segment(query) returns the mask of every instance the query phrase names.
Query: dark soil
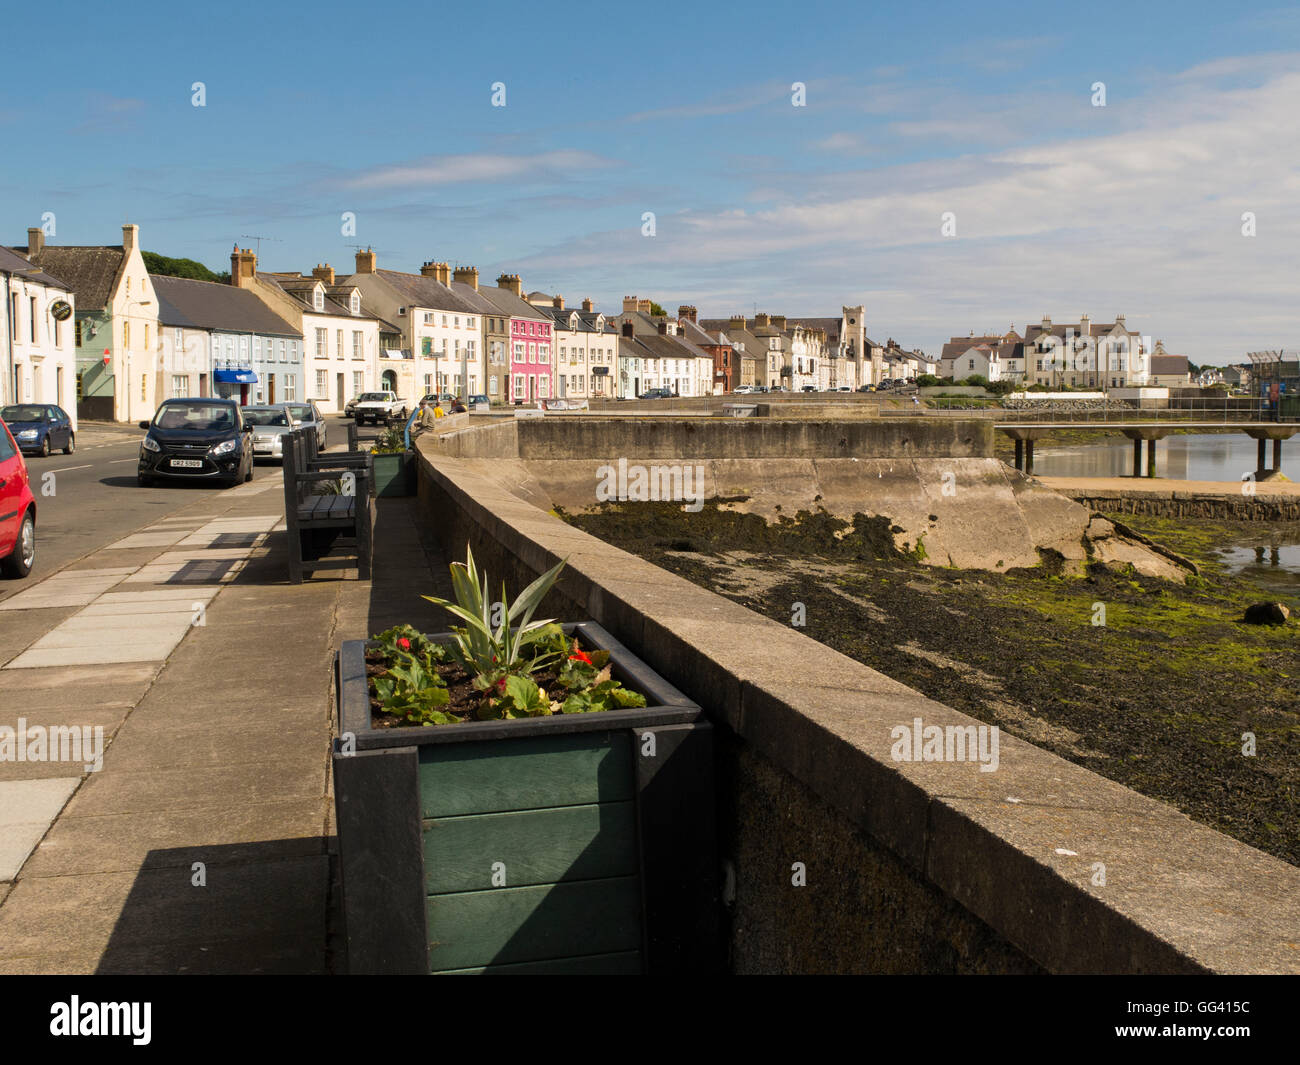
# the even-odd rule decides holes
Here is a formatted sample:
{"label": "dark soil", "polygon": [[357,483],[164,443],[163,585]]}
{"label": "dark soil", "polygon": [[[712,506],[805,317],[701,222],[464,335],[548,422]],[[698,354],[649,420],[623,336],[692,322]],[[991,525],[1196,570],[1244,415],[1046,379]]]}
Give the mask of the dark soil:
{"label": "dark soil", "polygon": [[[1269,596],[1218,566],[1212,547],[1241,530],[1229,524],[1183,519],[1169,527],[1125,515],[1123,522],[1203,564],[1203,575],[1182,586],[1094,565],[1083,579],[1060,576],[1048,565],[1002,574],[927,566],[894,550],[886,520],[859,515],[851,525],[823,514],[800,514],[769,526],[760,518],[707,508],[692,515],[671,504],[612,504],[566,521],[785,624],[791,624],[794,603],[804,604],[807,635],[934,698],[1178,809],[1200,821],[1296,865],[1300,861],[1300,662],[1296,649],[1298,600],[1287,601],[1295,616],[1285,626],[1248,626],[1240,621],[1246,605]],[[1257,754],[1243,754],[1243,733],[1254,733]]]}

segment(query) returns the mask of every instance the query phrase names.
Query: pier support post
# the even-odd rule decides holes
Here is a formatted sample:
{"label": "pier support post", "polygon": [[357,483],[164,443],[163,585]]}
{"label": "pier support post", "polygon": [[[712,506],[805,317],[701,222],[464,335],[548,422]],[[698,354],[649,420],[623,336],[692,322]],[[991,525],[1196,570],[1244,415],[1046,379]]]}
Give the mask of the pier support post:
{"label": "pier support post", "polygon": [[1033,472],[1034,443],[1032,438],[1025,440],[1025,468],[1024,472],[1028,475],[1032,476]]}
{"label": "pier support post", "polygon": [[1257,441],[1257,467],[1256,472],[1258,477],[1265,472],[1266,450],[1266,440],[1261,436]]}
{"label": "pier support post", "polygon": [[1024,441],[1017,438],[1015,441],[1015,468],[1022,471],[1024,467]]}
{"label": "pier support post", "polygon": [[1153,479],[1156,475],[1156,450],[1157,440],[1153,437],[1147,441],[1147,456],[1148,460],[1147,465],[1147,476]]}
{"label": "pier support post", "polygon": [[1143,443],[1141,437],[1136,437],[1133,441],[1134,454],[1133,455],[1133,476],[1136,478],[1141,476],[1142,454]]}
{"label": "pier support post", "polygon": [[1273,441],[1273,457],[1272,468],[1275,473],[1280,472],[1281,464],[1281,447],[1282,441],[1280,437],[1275,437]]}

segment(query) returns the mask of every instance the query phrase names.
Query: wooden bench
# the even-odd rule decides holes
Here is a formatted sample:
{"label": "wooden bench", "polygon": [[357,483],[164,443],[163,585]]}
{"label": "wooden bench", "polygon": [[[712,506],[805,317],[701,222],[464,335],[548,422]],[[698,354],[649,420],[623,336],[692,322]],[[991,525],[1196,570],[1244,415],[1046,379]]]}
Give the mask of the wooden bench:
{"label": "wooden bench", "polygon": [[[373,474],[367,461],[358,461],[358,453],[347,452],[315,454],[315,431],[296,430],[286,435],[283,453],[285,509],[289,551],[289,582],[300,585],[305,574],[319,569],[357,568],[359,579],[370,579],[372,556],[372,528],[371,505]],[[350,478],[352,493],[322,491],[318,490],[333,481],[346,488]],[[326,551],[340,545],[348,554],[321,557]]]}

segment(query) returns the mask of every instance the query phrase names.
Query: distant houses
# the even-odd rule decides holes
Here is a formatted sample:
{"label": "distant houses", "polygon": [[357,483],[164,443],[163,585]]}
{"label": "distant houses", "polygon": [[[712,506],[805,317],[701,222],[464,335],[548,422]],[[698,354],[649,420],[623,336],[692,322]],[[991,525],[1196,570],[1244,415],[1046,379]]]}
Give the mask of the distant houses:
{"label": "distant houses", "polygon": [[66,409],[76,425],[75,396],[75,294],[67,283],[47,272],[16,251],[0,247],[0,279],[3,283],[5,325],[0,343],[0,407],[17,402],[50,403]]}

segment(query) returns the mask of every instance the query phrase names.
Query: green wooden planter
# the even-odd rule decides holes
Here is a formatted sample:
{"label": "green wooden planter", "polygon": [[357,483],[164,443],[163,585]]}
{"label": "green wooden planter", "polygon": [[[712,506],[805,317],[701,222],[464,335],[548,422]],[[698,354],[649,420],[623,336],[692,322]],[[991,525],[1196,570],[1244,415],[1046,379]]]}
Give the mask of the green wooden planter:
{"label": "green wooden planter", "polygon": [[395,497],[414,495],[415,482],[412,450],[399,453],[382,453],[373,455],[374,480],[376,497]]}
{"label": "green wooden planter", "polygon": [[337,658],[341,730],[333,763],[349,971],[398,973],[685,973],[719,968],[712,732],[699,707],[661,679],[597,624],[565,625],[584,645],[610,650],[615,677],[647,695],[648,708],[511,721],[394,729],[371,729],[364,641],[345,642]]}

